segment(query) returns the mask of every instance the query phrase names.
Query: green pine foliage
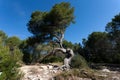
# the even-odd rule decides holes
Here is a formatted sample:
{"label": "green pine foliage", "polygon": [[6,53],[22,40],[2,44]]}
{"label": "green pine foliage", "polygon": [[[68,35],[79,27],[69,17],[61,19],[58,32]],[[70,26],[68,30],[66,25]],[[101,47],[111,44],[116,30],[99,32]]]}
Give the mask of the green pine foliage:
{"label": "green pine foliage", "polygon": [[22,54],[19,49],[15,49],[12,53],[9,49],[10,48],[6,46],[2,46],[0,43],[0,72],[2,72],[2,74],[0,76],[0,80],[20,80],[21,76],[21,74],[19,74],[19,72],[17,68],[18,68],[19,64],[20,63],[22,58]]}

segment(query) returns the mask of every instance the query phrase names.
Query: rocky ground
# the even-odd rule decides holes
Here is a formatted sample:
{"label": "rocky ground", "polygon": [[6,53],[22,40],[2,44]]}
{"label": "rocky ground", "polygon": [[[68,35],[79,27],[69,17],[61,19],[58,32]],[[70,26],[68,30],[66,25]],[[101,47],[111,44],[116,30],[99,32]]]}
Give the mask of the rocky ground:
{"label": "rocky ground", "polygon": [[107,80],[120,80],[120,72],[118,71],[112,71],[108,69],[103,69],[99,71],[96,75],[100,76],[102,78],[100,79]]}
{"label": "rocky ground", "polygon": [[22,80],[47,80],[52,79],[55,74],[58,74],[57,70],[54,69],[53,71],[53,67],[49,65],[24,65],[26,66],[22,66],[20,69],[23,73],[24,76]]}
{"label": "rocky ground", "polygon": [[[49,65],[51,64],[46,65],[42,64],[37,64],[39,65],[25,65],[21,67],[20,66],[20,70],[23,74],[24,75],[22,80],[54,80],[54,76],[56,76],[56,75],[61,73],[62,71],[63,70],[59,70],[57,66]],[[97,76],[102,77],[99,79],[104,80],[120,80],[120,72],[118,71],[112,71],[108,69],[104,69],[100,70],[99,71],[97,70],[94,74]],[[91,80],[93,79],[85,78],[77,78],[74,80]],[[73,80],[72,78],[71,80]]]}

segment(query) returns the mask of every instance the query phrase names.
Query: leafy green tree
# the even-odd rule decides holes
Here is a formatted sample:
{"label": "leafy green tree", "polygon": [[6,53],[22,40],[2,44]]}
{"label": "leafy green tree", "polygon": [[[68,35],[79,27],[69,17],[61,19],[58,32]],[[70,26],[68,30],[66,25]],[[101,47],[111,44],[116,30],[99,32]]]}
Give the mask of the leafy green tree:
{"label": "leafy green tree", "polygon": [[[107,33],[108,32],[110,40],[112,44],[112,46],[114,51],[112,51],[113,55],[113,59],[115,60],[114,63],[119,63],[120,61],[120,56],[119,58],[120,52],[120,13],[117,15],[113,17],[115,18],[112,18],[111,22],[108,23],[105,28],[106,28]],[[116,56],[117,54],[118,56],[119,57]]]}
{"label": "leafy green tree", "polygon": [[45,41],[48,41],[53,40],[57,42],[57,44],[58,42],[61,48],[62,46],[62,42],[64,37],[64,33],[66,29],[70,24],[72,22],[73,22],[74,17],[73,12],[74,12],[74,8],[69,5],[71,4],[63,2],[59,4],[55,4],[49,12],[45,12],[37,11],[33,13],[32,12],[31,19],[28,24],[28,30],[33,34],[36,36],[38,36]]}
{"label": "leafy green tree", "polygon": [[85,45],[84,50],[86,50],[86,52],[85,52],[87,56],[86,57],[90,60],[88,61],[97,62],[109,62],[110,59],[108,58],[112,55],[110,53],[112,49],[112,45],[108,38],[108,34],[104,32],[94,32],[88,36],[88,40],[85,41]]}
{"label": "leafy green tree", "polygon": [[80,43],[75,43],[74,46],[73,50],[75,52],[73,53],[80,54],[80,56],[83,52],[83,51],[82,47]]}
{"label": "leafy green tree", "polygon": [[11,56],[9,48],[6,46],[4,46],[0,45],[0,70],[2,73],[0,76],[0,80],[19,80],[21,78],[21,74],[18,74],[18,72],[19,72],[17,68],[19,65],[16,63],[21,63],[22,58],[22,54],[19,49],[15,49],[14,52],[14,56]]}
{"label": "leafy green tree", "polygon": [[0,38],[3,44],[5,45],[6,39],[7,39],[7,35],[1,30],[0,31]]}
{"label": "leafy green tree", "polygon": [[116,15],[112,20],[112,21],[108,23],[106,27],[106,31],[107,31],[110,37],[116,41],[118,41],[120,38],[120,34],[119,36],[120,32],[120,14]]}
{"label": "leafy green tree", "polygon": [[40,43],[38,38],[33,37],[29,37],[28,39],[22,41],[19,47],[22,52],[23,52],[23,61],[27,64],[29,64],[34,63],[39,61],[43,55],[44,54],[45,54],[50,51],[52,47],[50,45],[46,44]]}
{"label": "leafy green tree", "polygon": [[72,49],[74,49],[74,44],[73,46],[72,42],[69,42],[66,40],[63,41],[63,46],[64,48],[68,48],[68,47]]}
{"label": "leafy green tree", "polygon": [[[63,48],[62,42],[63,42],[64,35],[65,31],[70,24],[74,22],[74,9],[75,8],[71,7],[70,3],[64,2],[62,2],[58,4],[55,4],[49,12],[35,11],[37,12],[32,13],[31,18],[28,24],[28,29],[30,33],[31,31],[31,33],[35,35],[33,36],[39,36],[39,38],[45,42],[54,41],[54,42],[59,44],[60,48],[58,48],[54,51],[63,51],[61,52],[66,53],[69,54],[65,57],[68,57],[68,55],[72,55],[68,58],[65,59],[69,62],[68,63],[70,62],[72,57],[73,57],[73,51],[70,49],[66,50],[68,49]],[[69,64],[66,65],[69,66]],[[68,59],[70,60],[67,60]]]}
{"label": "leafy green tree", "polygon": [[18,37],[14,36],[10,37],[9,37],[6,42],[7,45],[10,46],[14,46],[18,47],[20,45],[21,41]]}
{"label": "leafy green tree", "polygon": [[[7,46],[11,39],[11,42],[15,42],[16,45],[17,43],[16,42],[18,41],[15,41],[19,39],[14,38],[16,39],[14,40],[15,39],[7,38],[6,34],[2,31],[0,31],[0,71],[2,72],[0,76],[0,80],[17,80],[21,79],[21,73],[20,75],[18,70],[19,69],[17,69],[20,63],[22,63],[22,55],[21,51],[17,48],[15,48],[12,52],[13,53],[15,54],[13,55],[11,55],[11,52],[9,48],[8,46]],[[11,43],[11,45],[14,45],[14,43]]]}
{"label": "leafy green tree", "polygon": [[111,37],[111,42],[113,43],[113,47],[116,47],[118,49],[120,46],[120,14],[117,15],[113,18],[111,22],[108,23],[106,27],[106,31],[108,32],[110,39]]}
{"label": "leafy green tree", "polygon": [[14,36],[13,37],[9,37],[6,41],[6,45],[9,46],[10,52],[12,55],[13,57],[15,55],[13,51],[18,48],[19,48],[19,46],[21,41],[18,37]]}
{"label": "leafy green tree", "polygon": [[64,40],[63,43],[63,47],[65,48],[69,48],[73,49],[74,53],[78,53],[78,54],[82,53],[82,47],[80,43],[77,43],[73,44],[73,43],[66,40]]}

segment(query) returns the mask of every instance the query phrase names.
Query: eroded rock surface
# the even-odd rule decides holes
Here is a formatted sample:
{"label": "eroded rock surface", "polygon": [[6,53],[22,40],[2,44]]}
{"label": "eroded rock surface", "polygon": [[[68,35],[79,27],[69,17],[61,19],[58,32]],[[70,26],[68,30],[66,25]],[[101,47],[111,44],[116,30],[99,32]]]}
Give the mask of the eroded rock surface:
{"label": "eroded rock surface", "polygon": [[[20,70],[24,75],[22,80],[56,80],[54,79],[56,75],[61,73],[63,71],[61,70],[60,70],[58,66],[48,65],[40,64],[38,65],[25,65],[21,67],[20,66]],[[100,79],[105,80],[120,80],[120,72],[118,71],[112,71],[108,69],[101,69],[103,70],[99,70],[93,74],[95,74],[95,75],[100,77],[102,78],[97,80],[102,80]],[[74,76],[73,75],[72,79],[70,78],[69,80],[92,80],[93,79],[87,78],[74,77]],[[75,78],[73,79],[73,78],[73,77]]]}
{"label": "eroded rock surface", "polygon": [[52,66],[46,65],[39,65],[41,66],[37,65],[29,65],[27,66],[27,65],[20,68],[21,71],[24,75],[22,80],[47,80],[52,79],[52,77],[58,73],[59,73],[58,70],[53,69]]}

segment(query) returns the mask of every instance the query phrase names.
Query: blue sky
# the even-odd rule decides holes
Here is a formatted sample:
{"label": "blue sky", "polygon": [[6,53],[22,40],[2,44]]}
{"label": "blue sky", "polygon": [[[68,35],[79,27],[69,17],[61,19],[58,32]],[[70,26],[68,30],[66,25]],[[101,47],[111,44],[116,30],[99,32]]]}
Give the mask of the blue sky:
{"label": "blue sky", "polygon": [[106,24],[111,21],[111,20],[114,16],[120,12],[120,0],[0,0],[0,30],[2,30],[9,36],[17,36],[21,38],[21,39],[25,39],[30,36],[32,35],[32,34],[28,32],[26,24],[27,24],[30,19],[30,16],[32,12],[38,10],[45,11],[49,11],[51,8],[55,3],[59,3],[63,1],[68,2],[70,2],[73,7],[75,7],[75,19],[76,23],[75,24],[71,24],[66,31],[65,35],[65,39],[74,43],[77,42],[81,42],[83,38],[87,38],[87,36],[91,33],[95,31],[104,31],[105,29]]}

